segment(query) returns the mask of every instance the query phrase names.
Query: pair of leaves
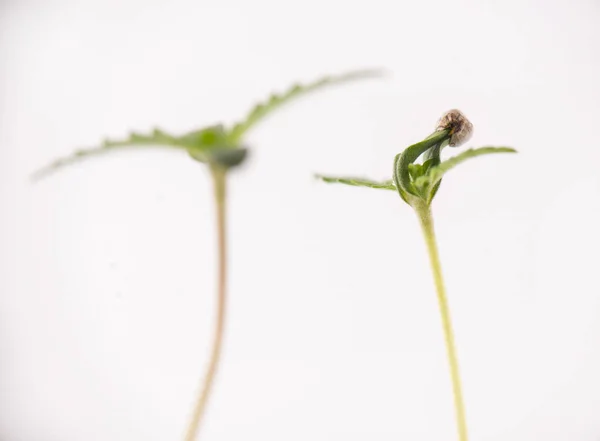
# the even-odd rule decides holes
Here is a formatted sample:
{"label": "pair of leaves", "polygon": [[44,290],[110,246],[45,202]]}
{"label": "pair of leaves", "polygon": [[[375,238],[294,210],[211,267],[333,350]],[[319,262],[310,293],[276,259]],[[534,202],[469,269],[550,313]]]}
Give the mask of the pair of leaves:
{"label": "pair of leaves", "polygon": [[226,128],[222,125],[209,126],[180,136],[175,136],[157,128],[148,134],[132,133],[127,138],[118,140],[105,140],[100,146],[76,151],[72,155],[58,159],[34,173],[33,178],[37,179],[64,167],[88,158],[121,149],[147,147],[156,147],[183,150],[188,152],[193,159],[212,165],[218,165],[227,168],[239,165],[245,159],[247,151],[241,144],[243,136],[266,117],[289,102],[313,92],[332,86],[356,80],[372,78],[381,76],[382,72],[374,70],[360,70],[336,76],[327,76],[307,84],[297,84],[281,94],[272,94],[268,100],[253,107],[246,117],[230,128]]}
{"label": "pair of leaves", "polygon": [[[469,159],[479,156],[496,153],[513,153],[517,151],[507,147],[484,147],[476,149],[469,149],[454,157],[435,165],[435,159],[433,158],[426,161],[422,164],[411,163],[406,166],[407,172],[412,183],[422,198],[427,200],[427,204],[429,204],[443,176],[449,171]],[[398,186],[398,182],[390,181],[377,182],[373,180],[355,177],[339,177],[320,175],[316,175],[317,178],[328,183],[339,183],[349,185],[379,189],[394,190],[399,190],[400,194],[405,201],[410,204],[411,195]],[[398,154],[396,161],[400,159]]]}
{"label": "pair of leaves", "polygon": [[[393,179],[399,193],[403,200],[410,204],[409,200],[414,196],[419,196],[418,190],[414,187],[410,172],[411,166],[414,168],[415,162],[420,156],[425,154],[430,159],[435,160],[429,163],[437,165],[439,161],[439,154],[443,145],[448,143],[451,135],[450,130],[439,130],[430,135],[422,141],[408,147],[394,158]],[[436,154],[430,155],[431,152]]]}

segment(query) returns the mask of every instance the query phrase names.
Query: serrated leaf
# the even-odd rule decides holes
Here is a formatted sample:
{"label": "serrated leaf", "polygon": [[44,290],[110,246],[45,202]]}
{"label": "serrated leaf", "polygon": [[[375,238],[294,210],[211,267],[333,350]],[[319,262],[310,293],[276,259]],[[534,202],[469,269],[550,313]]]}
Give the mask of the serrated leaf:
{"label": "serrated leaf", "polygon": [[391,180],[381,182],[377,182],[372,180],[362,178],[354,177],[336,177],[319,175],[315,175],[316,178],[328,183],[337,183],[355,186],[389,190],[396,190],[396,188]]}
{"label": "serrated leaf", "polygon": [[79,162],[85,159],[107,153],[116,150],[143,147],[175,148],[187,151],[195,159],[205,163],[207,159],[206,153],[209,149],[220,148],[218,149],[236,148],[229,141],[226,133],[222,125],[216,125],[188,133],[180,137],[173,136],[159,129],[155,129],[149,134],[132,132],[127,139],[117,140],[106,139],[99,147],[79,150],[68,156],[56,160],[34,173],[32,177],[35,180],[66,166]]}
{"label": "serrated leaf", "polygon": [[496,153],[516,153],[515,149],[507,147],[484,147],[480,148],[467,150],[458,155],[440,163],[439,165],[431,167],[427,174],[418,178],[415,182],[415,186],[422,187],[436,184],[441,178],[447,172],[468,159],[484,155]]}
{"label": "serrated leaf", "polygon": [[32,179],[38,179],[61,168],[81,161],[85,159],[107,153],[111,151],[132,148],[153,146],[188,150],[194,147],[183,141],[159,129],[154,129],[151,134],[144,134],[132,132],[127,139],[117,140],[106,139],[99,147],[78,150],[68,156],[57,159],[39,170],[32,175]]}
{"label": "serrated leaf", "polygon": [[106,148],[141,145],[177,145],[179,140],[175,137],[155,127],[151,134],[144,134],[136,132],[131,132],[128,138],[121,140],[113,140],[107,139],[103,141],[101,148]]}
{"label": "serrated leaf", "polygon": [[267,101],[257,104],[249,113],[244,120],[237,123],[233,126],[230,132],[230,139],[233,143],[237,143],[246,132],[267,116],[285,104],[295,99],[306,95],[312,92],[332,86],[356,80],[371,78],[383,75],[381,71],[371,70],[363,70],[351,72],[337,76],[327,76],[307,84],[296,84],[282,94],[272,94]]}

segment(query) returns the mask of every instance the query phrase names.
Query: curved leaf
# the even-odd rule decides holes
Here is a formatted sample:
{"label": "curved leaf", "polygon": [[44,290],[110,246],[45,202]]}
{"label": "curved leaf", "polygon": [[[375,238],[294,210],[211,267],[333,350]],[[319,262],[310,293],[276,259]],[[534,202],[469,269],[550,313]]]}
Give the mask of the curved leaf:
{"label": "curved leaf", "polygon": [[267,101],[257,104],[249,113],[244,120],[234,124],[230,132],[230,139],[233,143],[237,143],[245,133],[264,118],[285,104],[295,99],[324,88],[335,85],[356,80],[372,78],[382,76],[383,72],[376,70],[359,70],[336,76],[327,76],[305,85],[297,84],[281,94],[272,94]]}
{"label": "curved leaf", "polygon": [[[426,175],[432,167],[438,166],[442,162],[440,157],[443,146],[442,144],[438,144],[433,148],[426,152],[425,157],[426,159],[423,165],[424,172],[423,175]],[[438,190],[441,184],[442,179],[439,179],[430,189],[428,188],[422,193],[426,199],[427,205],[430,205]],[[415,185],[420,192],[422,189]]]}
{"label": "curved leaf", "polygon": [[396,188],[392,181],[390,180],[382,182],[378,182],[367,179],[354,177],[336,177],[319,175],[315,175],[316,178],[328,183],[339,183],[354,186],[365,187],[379,189],[392,190],[396,190]]}
{"label": "curved leaf", "polygon": [[449,130],[441,130],[433,133],[424,140],[412,145],[408,147],[401,153],[397,155],[394,160],[394,181],[397,187],[408,193],[419,196],[417,191],[412,184],[409,167],[412,164],[424,153],[433,147],[448,142],[450,135]]}
{"label": "curved leaf", "polygon": [[143,134],[132,132],[128,138],[120,140],[105,140],[100,147],[79,150],[68,156],[56,160],[34,173],[31,177],[35,180],[66,166],[79,162],[85,159],[107,153],[116,150],[144,147],[174,148],[187,151],[195,159],[202,162],[207,162],[207,153],[209,149],[226,149],[237,148],[229,143],[222,125],[216,125],[188,133],[180,137],[176,137],[158,129],[154,129],[151,134]]}
{"label": "curved leaf", "polygon": [[34,173],[31,177],[35,180],[66,166],[76,163],[88,158],[106,153],[115,150],[130,148],[154,146],[172,148],[188,149],[189,147],[179,139],[165,132],[155,128],[152,133],[148,135],[132,132],[128,138],[120,140],[114,140],[106,139],[101,146],[92,148],[78,150],[68,156],[57,159]]}

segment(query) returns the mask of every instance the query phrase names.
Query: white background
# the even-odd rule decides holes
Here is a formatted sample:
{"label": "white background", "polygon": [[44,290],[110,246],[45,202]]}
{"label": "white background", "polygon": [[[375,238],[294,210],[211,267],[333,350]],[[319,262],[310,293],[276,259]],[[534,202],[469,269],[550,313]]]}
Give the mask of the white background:
{"label": "white background", "polygon": [[599,123],[600,115],[600,6],[596,0],[311,1],[43,1],[3,0],[0,7],[0,441],[168,441],[181,439],[207,356],[213,315],[215,266],[212,199],[207,171],[182,153],[152,150],[111,155],[76,166],[32,186],[28,174],[54,158],[132,130],[150,130],[155,124],[176,134],[220,121],[231,123],[272,91],[325,74],[366,67],[386,67],[390,78],[342,86],[300,101],[267,121],[246,138],[253,150],[249,162],[231,178],[231,305],[223,364],[201,438],[205,440],[318,441],[456,440],[452,401],[437,307],[423,243],[413,213],[394,193],[322,184],[312,179],[314,171],[389,178],[394,154],[429,134],[441,112],[456,106],[474,121],[475,134],[468,146],[509,145],[521,153],[476,159],[448,175],[434,204],[442,258],[455,322],[472,441],[596,441],[600,439],[600,232]]}

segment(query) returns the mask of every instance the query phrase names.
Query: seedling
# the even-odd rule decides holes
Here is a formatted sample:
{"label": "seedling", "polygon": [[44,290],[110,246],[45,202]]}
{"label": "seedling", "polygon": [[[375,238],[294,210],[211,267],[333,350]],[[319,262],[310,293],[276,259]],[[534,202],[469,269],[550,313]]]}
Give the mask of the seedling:
{"label": "seedling", "polygon": [[[447,146],[456,147],[467,141],[472,133],[473,126],[459,110],[451,110],[443,115],[434,132],[422,141],[410,146],[394,158],[393,180],[381,182],[368,179],[349,177],[333,177],[320,175],[316,176],[326,182],[397,191],[402,199],[415,210],[421,226],[428,252],[441,315],[454,398],[454,402],[459,441],[468,441],[466,415],[459,370],[459,366],[449,306],[447,299],[435,235],[431,206],[432,201],[440,186],[443,175],[466,160],[477,156],[495,153],[515,153],[514,149],[506,147],[486,147],[469,150],[442,162],[440,156],[443,148]],[[415,161],[422,159],[419,164]]]}
{"label": "seedling", "polygon": [[226,220],[227,177],[230,170],[241,165],[246,160],[248,150],[243,141],[245,135],[266,117],[287,103],[310,93],[335,85],[347,82],[379,76],[381,71],[356,71],[337,76],[327,76],[308,84],[299,84],[295,85],[282,94],[272,94],[266,102],[256,105],[243,120],[229,127],[221,124],[202,128],[180,136],[175,136],[156,128],[149,134],[131,133],[127,139],[119,140],[105,140],[99,147],[77,151],[70,156],[56,160],[33,175],[33,179],[38,179],[64,167],[101,154],[119,151],[125,148],[134,148],[159,147],[184,151],[193,159],[207,166],[213,183],[216,216],[218,265],[217,274],[217,307],[213,341],[208,365],[200,391],[196,401],[185,437],[185,441],[192,441],[196,439],[208,402],[219,364],[225,326],[227,295],[227,241]]}

